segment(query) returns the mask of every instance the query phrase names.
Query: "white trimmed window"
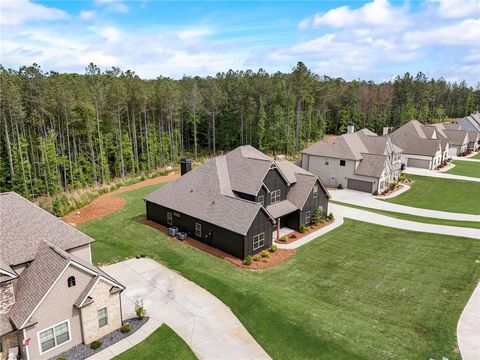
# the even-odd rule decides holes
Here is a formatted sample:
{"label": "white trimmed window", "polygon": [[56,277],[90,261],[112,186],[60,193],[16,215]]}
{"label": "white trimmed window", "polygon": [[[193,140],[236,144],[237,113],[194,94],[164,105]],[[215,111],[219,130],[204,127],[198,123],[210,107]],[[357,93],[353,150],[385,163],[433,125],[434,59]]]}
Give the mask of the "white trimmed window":
{"label": "white trimmed window", "polygon": [[279,189],[271,192],[271,198],[270,203],[272,204],[276,203],[280,201],[281,194],[281,190]]}
{"label": "white trimmed window", "polygon": [[313,189],[313,198],[317,198],[318,194],[318,185],[315,185]]}
{"label": "white trimmed window", "polygon": [[258,200],[256,201],[264,206],[264,195],[260,195],[259,197],[258,195]]}
{"label": "white trimmed window", "polygon": [[264,246],[264,233],[260,233],[260,234],[254,236],[253,239],[253,250],[256,250]]}
{"label": "white trimmed window", "polygon": [[98,311],[98,318],[99,328],[100,328],[107,325],[108,323],[108,316],[107,309],[106,307],[99,310]]}
{"label": "white trimmed window", "polygon": [[173,223],[172,214],[171,212],[167,212],[167,225],[172,225]]}
{"label": "white trimmed window", "polygon": [[305,215],[305,224],[310,224],[311,220],[311,218],[310,211],[307,211]]}
{"label": "white trimmed window", "polygon": [[42,331],[37,334],[39,339],[40,355],[63,344],[70,340],[69,322],[68,320],[52,327]]}
{"label": "white trimmed window", "polygon": [[67,280],[67,283],[68,287],[74,287],[76,284],[76,280],[74,276],[70,276]]}
{"label": "white trimmed window", "polygon": [[197,237],[201,237],[202,235],[202,227],[200,223],[195,223],[195,234]]}

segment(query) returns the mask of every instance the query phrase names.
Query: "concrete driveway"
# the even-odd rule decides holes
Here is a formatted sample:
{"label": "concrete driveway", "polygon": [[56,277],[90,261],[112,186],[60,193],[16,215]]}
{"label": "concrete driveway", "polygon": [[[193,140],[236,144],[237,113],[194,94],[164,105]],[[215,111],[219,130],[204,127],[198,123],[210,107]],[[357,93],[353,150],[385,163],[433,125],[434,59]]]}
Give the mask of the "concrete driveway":
{"label": "concrete driveway", "polygon": [[441,172],[425,169],[408,167],[402,172],[409,174],[432,177],[449,179],[454,180],[460,180],[476,182],[480,182],[480,178],[469,177]]}
{"label": "concrete driveway", "polygon": [[134,308],[135,300],[142,299],[150,319],[148,323],[159,324],[166,323],[186,342],[200,359],[271,359],[268,355],[248,332],[228,307],[209,292],[171,270],[153,260],[146,258],[142,259],[132,259],[101,268],[107,273],[120,281],[126,288],[122,295],[122,310],[125,318],[135,316]]}
{"label": "concrete driveway", "polygon": [[480,221],[480,215],[455,213],[424,209],[406,206],[387,202],[379,200],[368,193],[350,190],[331,190],[330,192],[332,199],[337,201],[356,205],[376,209],[402,213],[432,218],[456,220],[459,221]]}
{"label": "concrete driveway", "polygon": [[480,359],[480,283],[479,283],[473,293],[462,313],[457,328],[457,340],[460,352],[463,360],[476,360]]}

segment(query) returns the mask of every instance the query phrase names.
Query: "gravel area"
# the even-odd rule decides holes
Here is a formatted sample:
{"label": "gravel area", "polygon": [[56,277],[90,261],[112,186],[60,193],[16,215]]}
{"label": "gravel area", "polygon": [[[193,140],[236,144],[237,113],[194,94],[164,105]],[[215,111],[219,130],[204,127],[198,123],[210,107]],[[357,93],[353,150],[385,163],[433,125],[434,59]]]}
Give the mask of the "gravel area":
{"label": "gravel area", "polygon": [[127,333],[122,333],[119,329],[114,331],[111,333],[106,335],[100,339],[102,343],[101,347],[95,350],[91,349],[89,345],[81,344],[77,345],[69,350],[50,359],[51,360],[56,360],[62,357],[68,360],[81,360],[85,359],[106,348],[120,341],[136,332],[140,327],[144,325],[149,318],[145,317],[144,319],[140,320],[136,318],[132,318],[124,321],[123,323],[130,323],[131,327],[131,331]]}

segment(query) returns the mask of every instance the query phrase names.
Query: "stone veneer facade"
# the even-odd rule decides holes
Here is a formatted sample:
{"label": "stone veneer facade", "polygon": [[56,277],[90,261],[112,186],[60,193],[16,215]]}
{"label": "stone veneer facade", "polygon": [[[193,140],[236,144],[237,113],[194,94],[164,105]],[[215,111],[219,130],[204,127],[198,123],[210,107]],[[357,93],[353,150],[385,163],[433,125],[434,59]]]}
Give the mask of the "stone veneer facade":
{"label": "stone veneer facade", "polygon": [[15,302],[14,290],[13,281],[10,281],[0,284],[0,314],[6,314],[14,304]]}
{"label": "stone veneer facade", "polygon": [[[81,308],[82,327],[84,344],[88,344],[121,327],[122,323],[120,299],[120,293],[111,294],[110,291],[111,285],[101,280],[99,280],[92,290],[89,296],[90,296],[94,302]],[[98,311],[103,308],[107,308],[107,314],[108,324],[99,328]]]}

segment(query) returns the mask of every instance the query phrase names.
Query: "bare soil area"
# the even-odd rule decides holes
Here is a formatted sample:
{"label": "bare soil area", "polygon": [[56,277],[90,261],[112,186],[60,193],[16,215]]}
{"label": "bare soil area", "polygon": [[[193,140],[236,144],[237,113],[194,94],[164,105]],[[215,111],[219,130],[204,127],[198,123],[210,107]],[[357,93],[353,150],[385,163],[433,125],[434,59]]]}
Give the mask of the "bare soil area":
{"label": "bare soil area", "polygon": [[179,177],[179,173],[172,173],[165,176],[161,176],[139,182],[128,186],[122,187],[111,192],[100,196],[96,198],[86,206],[70,213],[63,217],[62,219],[71,225],[76,226],[108,215],[120,210],[124,207],[125,202],[125,198],[114,196],[116,195],[140,188],[147,186],[158,184],[171,181]]}

